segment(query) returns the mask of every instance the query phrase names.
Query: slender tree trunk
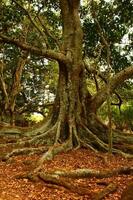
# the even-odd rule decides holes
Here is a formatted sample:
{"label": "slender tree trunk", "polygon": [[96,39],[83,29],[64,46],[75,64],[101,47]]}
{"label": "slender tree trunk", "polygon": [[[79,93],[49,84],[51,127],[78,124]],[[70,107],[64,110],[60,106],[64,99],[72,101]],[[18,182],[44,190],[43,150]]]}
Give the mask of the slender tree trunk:
{"label": "slender tree trunk", "polygon": [[10,123],[11,125],[15,125],[15,110],[16,98],[20,91],[21,83],[21,78],[23,69],[27,60],[28,54],[28,52],[22,52],[22,54],[19,59],[18,62],[18,64],[16,68],[15,74],[14,74],[12,86],[9,98],[10,100],[9,109],[11,118]]}

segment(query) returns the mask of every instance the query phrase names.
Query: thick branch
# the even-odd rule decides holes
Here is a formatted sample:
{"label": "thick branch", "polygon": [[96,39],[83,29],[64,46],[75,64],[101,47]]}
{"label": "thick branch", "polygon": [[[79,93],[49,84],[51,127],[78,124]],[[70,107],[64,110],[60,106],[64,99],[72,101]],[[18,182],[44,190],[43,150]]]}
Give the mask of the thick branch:
{"label": "thick branch", "polygon": [[[112,94],[116,88],[126,80],[133,77],[133,66],[129,66],[131,67],[128,67],[115,75],[115,76],[110,79],[110,94]],[[93,112],[96,112],[98,108],[102,105],[107,98],[108,92],[108,86],[103,87],[101,90],[100,89],[97,93],[94,97],[93,96],[92,102],[90,106],[91,109],[92,107]]]}
{"label": "thick branch", "polygon": [[54,50],[41,49],[38,47],[34,47],[27,44],[22,43],[18,40],[13,38],[10,38],[2,34],[0,34],[0,42],[2,42],[15,45],[19,47],[23,50],[25,50],[37,55],[42,56],[48,59],[53,59],[57,61],[67,62],[65,61],[67,61],[66,57],[63,53],[59,52],[55,52]]}
{"label": "thick branch", "polygon": [[[94,68],[88,66],[87,63],[84,63],[85,67],[86,71],[87,69],[88,74],[92,74],[90,73],[94,74],[94,78],[97,76],[107,84],[107,78],[99,71]],[[112,101],[111,105],[114,105],[119,106],[119,111],[123,101],[122,100],[119,94],[115,91],[114,92],[114,93],[118,99],[118,103],[113,103]],[[99,91],[99,87],[97,87],[98,86],[98,82],[96,87],[98,88],[97,89],[97,93]]]}

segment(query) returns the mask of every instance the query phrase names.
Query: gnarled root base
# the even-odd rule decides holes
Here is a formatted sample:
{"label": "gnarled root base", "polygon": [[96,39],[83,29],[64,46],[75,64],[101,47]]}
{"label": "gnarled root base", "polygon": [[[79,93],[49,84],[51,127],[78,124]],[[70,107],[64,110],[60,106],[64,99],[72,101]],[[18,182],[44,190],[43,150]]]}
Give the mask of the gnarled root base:
{"label": "gnarled root base", "polygon": [[[36,171],[40,170],[42,165],[45,160],[49,160],[53,159],[54,156],[61,152],[65,152],[73,148],[78,148],[81,146],[83,146],[87,148],[91,148],[93,151],[97,151],[97,149],[108,151],[108,145],[107,143],[108,141],[106,133],[104,137],[104,140],[100,139],[104,136],[100,137],[100,132],[96,129],[100,127],[101,132],[103,127],[103,132],[107,132],[107,128],[106,126],[102,124],[98,121],[95,127],[95,123],[96,123],[93,118],[93,126],[88,127],[81,121],[83,120],[78,120],[78,123],[76,123],[76,120],[69,121],[68,125],[67,126],[68,131],[68,135],[66,139],[62,139],[62,131],[65,131],[64,126],[65,121],[61,122],[60,117],[53,126],[50,122],[47,127],[40,128],[36,129],[42,132],[34,132],[34,136],[30,137],[26,137],[24,140],[20,140],[19,139],[17,143],[13,143],[5,144],[14,148],[15,148],[12,152],[8,153],[2,160],[7,160],[11,157],[16,155],[25,154],[31,154],[45,152],[48,146],[50,146],[49,150],[41,157],[37,164],[37,168],[34,170]],[[116,147],[123,147],[122,145],[119,145],[120,141],[120,139],[118,140],[118,132],[116,132],[116,135],[114,132],[114,145],[115,143],[116,148],[112,147],[112,152],[115,153],[119,154],[127,158],[133,158],[132,154],[125,153]],[[126,144],[124,143],[131,152],[132,153],[131,149],[132,147],[132,139]],[[120,138],[122,138],[122,142],[123,142],[125,137],[125,142],[129,141],[127,140],[129,139],[124,136],[120,135]],[[133,136],[129,135],[130,139]],[[1,149],[2,147],[2,143],[0,147]],[[21,147],[23,149],[18,149]],[[100,125],[97,124],[99,123]],[[115,140],[116,137],[116,142]],[[118,141],[118,145],[117,144]]]}
{"label": "gnarled root base", "polygon": [[[116,190],[117,185],[111,184],[107,185],[103,190],[97,193],[88,191],[88,189],[80,186],[74,185],[70,179],[87,178],[93,177],[100,178],[104,178],[118,175],[119,174],[133,174],[133,168],[122,168],[110,171],[101,171],[89,169],[80,169],[68,171],[57,171],[47,172],[43,173],[41,169],[44,161],[53,159],[54,156],[61,152],[65,152],[73,148],[78,148],[82,146],[89,148],[96,152],[98,148],[108,152],[108,145],[106,140],[107,136],[105,134],[105,140],[102,140],[102,137],[98,137],[97,129],[96,127],[93,133],[93,127],[89,127],[79,120],[77,124],[76,121],[70,121],[67,128],[68,132],[69,133],[65,139],[62,138],[62,130],[64,131],[62,126],[63,123],[58,119],[54,125],[49,125],[47,129],[44,130],[35,134],[31,137],[20,140],[15,144],[8,144],[13,147],[17,147],[17,149],[15,149],[11,152],[4,156],[3,160],[7,160],[13,156],[24,154],[44,153],[41,158],[37,161],[36,167],[30,175],[23,177],[28,178],[33,180],[40,179],[48,183],[53,184],[64,187],[68,189],[73,192],[77,193],[80,195],[86,195],[93,200],[97,200],[101,199],[108,194]],[[113,148],[112,152],[120,154],[125,157],[129,158],[133,157],[133,155],[128,154],[124,152],[119,149]],[[117,142],[115,142],[117,148]],[[123,141],[124,136],[121,140]],[[20,149],[18,148],[20,145]],[[127,142],[127,137],[126,140]],[[2,149],[2,144],[1,147]]]}

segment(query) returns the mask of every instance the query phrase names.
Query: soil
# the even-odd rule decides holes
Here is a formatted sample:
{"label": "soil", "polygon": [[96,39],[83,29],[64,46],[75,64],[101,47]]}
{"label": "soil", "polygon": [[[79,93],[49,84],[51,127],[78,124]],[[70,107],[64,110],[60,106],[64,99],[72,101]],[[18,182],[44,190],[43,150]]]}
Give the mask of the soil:
{"label": "soil", "polygon": [[[87,196],[81,196],[75,193],[73,193],[66,189],[62,187],[55,185],[46,183],[40,180],[33,182],[25,178],[21,179],[16,178],[20,175],[30,173],[35,168],[35,164],[37,160],[38,160],[40,156],[34,155],[22,155],[14,157],[5,162],[0,161],[0,200],[87,200],[91,199]],[[96,153],[90,150],[86,149],[77,149],[79,150],[74,150],[66,153],[62,153],[54,157],[53,161],[46,161],[43,166],[44,171],[57,169],[59,170],[68,169],[66,170],[81,168],[89,168],[99,170],[112,169],[116,169],[120,167],[125,166],[129,167],[133,166],[133,160],[124,158],[118,155],[112,155],[110,156],[106,153]],[[89,178],[74,180],[72,180],[72,184],[78,185],[84,187],[89,189],[87,190],[97,192],[103,189],[107,184],[111,183],[115,183],[119,186],[115,192],[108,195],[103,200],[119,200],[121,196],[122,192],[129,182],[133,181],[133,175],[119,175],[119,176],[108,178],[99,179],[93,178]],[[0,148],[0,152],[5,151],[9,152],[11,150],[7,148],[4,149]]]}

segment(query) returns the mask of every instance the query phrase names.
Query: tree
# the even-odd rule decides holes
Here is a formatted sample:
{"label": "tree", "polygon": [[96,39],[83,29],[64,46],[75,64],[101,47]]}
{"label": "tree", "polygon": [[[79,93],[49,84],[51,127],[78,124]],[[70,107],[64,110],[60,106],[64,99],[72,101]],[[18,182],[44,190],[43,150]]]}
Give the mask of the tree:
{"label": "tree", "polygon": [[[85,61],[83,53],[84,50],[83,45],[83,31],[80,19],[80,0],[62,0],[54,2],[55,1],[43,1],[39,5],[37,1],[28,1],[26,2],[13,0],[13,5],[11,5],[9,0],[8,10],[17,9],[19,10],[19,18],[23,24],[22,19],[25,17],[32,28],[32,34],[30,33],[26,41],[22,41],[22,35],[15,34],[14,38],[14,28],[18,22],[11,24],[6,32],[4,28],[5,24],[3,18],[3,24],[1,29],[0,38],[1,44],[9,44],[14,45],[26,52],[45,58],[54,60],[58,63],[59,69],[59,76],[57,90],[52,115],[47,124],[28,132],[35,135],[32,139],[28,140],[29,143],[45,143],[45,137],[47,136],[51,137],[54,144],[44,156],[39,160],[39,166],[46,159],[51,159],[56,154],[62,151],[66,151],[75,147],[85,146],[94,149],[98,148],[106,150],[108,149],[108,126],[102,123],[98,117],[97,112],[101,105],[107,100],[108,94],[112,95],[117,87],[125,81],[133,76],[133,66],[127,66],[122,70],[118,70],[118,73],[113,72],[113,76],[109,77],[109,85],[105,77],[105,83],[93,96],[90,92],[85,79],[87,70],[91,76],[91,74],[102,76],[98,70],[94,67],[90,67]],[[91,21],[97,26],[98,30],[97,36],[99,39],[101,48],[100,59],[100,63],[106,64],[109,70],[111,65],[110,60],[111,54],[110,50],[112,43],[110,45],[106,33],[106,29],[102,28],[94,10],[95,5],[92,0],[91,8],[92,16]],[[133,137],[130,135],[126,137],[116,130],[113,130],[113,142],[116,147],[111,150],[116,153],[116,152],[128,157],[133,156],[123,152],[118,149],[117,144],[120,143],[122,147],[127,143],[125,150],[127,152],[132,152]],[[23,33],[23,29],[21,24],[20,32]],[[4,0],[2,5],[5,7]],[[55,19],[58,20],[57,25]],[[98,8],[97,3],[95,8]],[[51,10],[53,6],[54,11]],[[97,39],[97,45],[99,43]],[[36,135],[42,133],[38,136]]]}

